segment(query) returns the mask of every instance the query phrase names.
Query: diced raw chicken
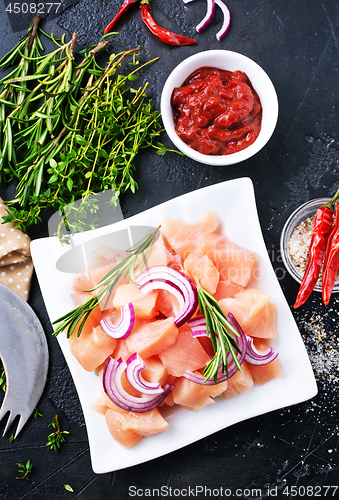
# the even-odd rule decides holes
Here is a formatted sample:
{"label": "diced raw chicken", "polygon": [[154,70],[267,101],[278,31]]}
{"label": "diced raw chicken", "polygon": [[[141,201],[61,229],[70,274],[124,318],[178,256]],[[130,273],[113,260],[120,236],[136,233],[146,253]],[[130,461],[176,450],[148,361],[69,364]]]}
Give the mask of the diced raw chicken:
{"label": "diced raw chicken", "polygon": [[126,341],[126,339],[120,339],[118,341],[116,349],[114,351],[114,358],[117,359],[122,358],[125,362],[130,357],[132,353],[128,348]]}
{"label": "diced raw chicken", "polygon": [[156,303],[156,309],[162,314],[166,317],[176,317],[180,310],[178,301],[176,297],[170,292],[166,290],[159,290],[159,291]]}
{"label": "diced raw chicken", "polygon": [[230,281],[245,287],[252,281],[255,279],[258,262],[257,254],[235,244],[228,241],[222,248],[216,249],[213,253],[213,258],[210,254],[210,257],[220,273],[220,279],[224,281]]}
{"label": "diced raw chicken", "polygon": [[[154,266],[161,265],[167,266],[172,259],[172,254],[166,246],[161,234],[156,240],[153,246],[149,256],[147,259],[146,267],[149,268]],[[136,274],[137,276],[137,271]]]}
{"label": "diced raw chicken", "polygon": [[89,252],[87,257],[88,261],[88,265],[90,269],[98,268],[102,268],[104,266],[109,265],[113,265],[120,261],[128,255],[128,253],[117,250],[106,244],[100,244],[95,251]]}
{"label": "diced raw chicken", "polygon": [[[86,370],[101,373],[109,356],[126,360],[136,351],[145,362],[146,366],[142,373],[143,378],[152,383],[171,384],[175,386],[161,405],[180,405],[190,410],[197,409],[214,402],[214,398],[222,394],[227,399],[232,398],[251,388],[254,383],[263,384],[275,377],[283,375],[279,358],[266,365],[256,366],[243,362],[242,370],[223,383],[214,385],[196,384],[182,376],[188,370],[202,374],[206,365],[215,354],[209,337],[193,337],[190,327],[186,324],[177,329],[172,321],[179,311],[178,300],[168,291],[158,290],[145,294],[127,278],[118,282],[103,315],[99,305],[92,311],[84,326],[81,336],[77,337],[77,329],[70,339],[71,351]],[[258,261],[256,254],[229,241],[222,235],[215,232],[220,224],[214,211],[208,211],[195,223],[187,223],[179,219],[164,219],[161,228],[161,235],[156,241],[148,258],[147,267],[162,265],[185,271],[193,279],[197,278],[202,286],[215,297],[225,314],[232,313],[247,335],[252,335],[256,349],[265,350],[269,347],[266,339],[276,338],[276,309],[265,292],[252,288],[245,288],[255,279]],[[167,430],[168,424],[157,408],[145,413],[129,412],[120,408],[103,392],[92,405],[95,410],[104,415],[110,432],[116,441],[127,448],[133,446],[143,437]],[[112,262],[107,263],[107,256],[112,250],[101,249],[98,256],[93,256],[102,266],[75,277],[73,285],[77,293],[72,295],[75,306],[83,304],[96,293],[86,291],[97,284],[121,257],[113,253]],[[98,324],[104,315],[110,315],[114,324],[120,320],[120,308],[132,301],[137,319],[131,334],[126,339],[116,340],[107,335]],[[123,372],[120,382],[125,391],[136,397],[141,397],[141,393],[134,389]],[[140,258],[134,273],[139,272]],[[198,307],[193,316],[201,314]]]}
{"label": "diced raw chicken", "polygon": [[[89,300],[96,296],[94,292],[76,292],[71,295],[72,300],[75,307],[77,307],[84,304]],[[98,324],[103,317],[103,313],[99,304],[91,311],[91,316],[96,322]]]}
{"label": "diced raw chicken", "polygon": [[247,327],[247,334],[253,337],[265,338],[270,339],[277,339],[276,320],[276,305],[270,302],[268,302],[256,316],[251,325]]}
{"label": "diced raw chicken", "polygon": [[91,331],[88,325],[88,319],[79,337],[74,332],[69,339],[71,352],[76,358],[84,369],[87,371],[92,371],[98,368],[106,359],[106,358],[112,354],[117,344],[117,340],[106,334],[102,329],[100,325],[93,327]]}
{"label": "diced raw chicken", "polygon": [[90,279],[89,275],[88,275],[84,273],[79,273],[81,274],[77,274],[73,280],[73,287],[75,291],[85,291],[91,289],[93,286],[92,280]]}
{"label": "diced raw chicken", "polygon": [[229,399],[239,395],[244,392],[251,388],[254,384],[253,380],[249,366],[246,362],[242,362],[242,371],[237,371],[229,380],[228,378],[228,383],[227,388],[223,395],[226,399]]}
{"label": "diced raw chicken", "polygon": [[234,282],[230,282],[219,280],[217,288],[215,294],[213,294],[215,299],[218,301],[225,298],[231,298],[235,296],[235,294],[245,289],[244,288],[243,286],[235,283]]}
{"label": "diced raw chicken", "polygon": [[198,252],[202,255],[207,255],[214,262],[214,251],[218,249],[222,249],[227,243],[227,239],[223,235],[216,233],[209,233],[203,232],[197,234],[196,239],[197,244],[197,248],[196,252]]}
{"label": "diced raw chicken", "polygon": [[163,387],[167,382],[169,375],[165,367],[158,356],[153,356],[146,359],[145,360],[146,367],[141,373],[145,380],[151,383],[159,383]]}
{"label": "diced raw chicken", "polygon": [[201,258],[198,253],[193,252],[184,260],[184,268],[189,274],[193,280],[197,279],[202,287],[208,292],[213,295],[216,291],[219,280],[219,272],[210,259],[204,254]]}
{"label": "diced raw chicken", "polygon": [[[275,378],[283,375],[282,365],[278,357],[271,362],[265,365],[255,366],[257,365],[248,365],[253,379],[254,383],[261,385],[265,384]],[[268,342],[264,339],[254,339],[254,346],[259,350],[266,351],[269,347]]]}
{"label": "diced raw chicken", "polygon": [[172,249],[183,259],[187,258],[189,254],[199,248],[197,241],[197,235],[200,233],[211,233],[218,227],[219,223],[218,217],[216,215],[213,211],[207,211],[197,223],[189,223],[185,222],[180,219],[176,219],[164,218],[162,222],[161,233],[168,242]]}
{"label": "diced raw chicken", "polygon": [[170,374],[176,377],[182,376],[186,370],[194,371],[205,367],[210,360],[210,356],[205,351],[197,338],[193,338],[191,330],[187,325],[183,325],[179,330],[178,336],[172,346],[160,352],[159,356],[162,362]]}
{"label": "diced raw chicken", "polygon": [[217,230],[219,225],[219,219],[216,213],[212,210],[207,210],[202,216],[199,220],[199,224],[201,225],[203,231],[207,233],[211,233]]}
{"label": "diced raw chicken", "polygon": [[162,416],[160,412],[157,408],[145,413],[123,412],[115,411],[109,408],[108,408],[105,414],[106,423],[110,432],[114,439],[124,447],[128,448],[136,444],[143,436],[150,436],[165,431],[168,427],[168,423]]}
{"label": "diced raw chicken", "polygon": [[146,294],[143,293],[138,286],[133,283],[120,285],[116,288],[114,297],[113,304],[117,309],[121,309],[125,305],[131,302],[133,303],[136,318],[151,319],[157,314],[156,302],[158,294],[158,291],[156,290]]}
{"label": "diced raw chicken", "polygon": [[174,343],[178,334],[178,330],[174,324],[172,318],[168,318],[163,320],[156,320],[152,322],[146,323],[135,329],[132,333],[126,340],[127,346],[131,353],[137,352],[143,359],[149,357],[159,354]]}
{"label": "diced raw chicken", "polygon": [[262,291],[252,288],[248,288],[239,292],[232,298],[223,299],[218,302],[225,315],[232,313],[246,334],[257,337],[272,338],[276,338],[276,310],[274,305],[269,303],[269,295]]}
{"label": "diced raw chicken", "polygon": [[176,380],[175,386],[172,392],[174,402],[188,409],[200,409],[207,404],[213,403],[214,402],[213,398],[225,392],[227,385],[227,381],[214,385],[204,385],[195,383],[183,377]]}
{"label": "diced raw chicken", "polygon": [[91,404],[91,408],[92,408],[96,411],[104,415],[106,412],[107,408],[111,408],[113,410],[121,413],[125,411],[114,403],[107,395],[104,391],[103,391],[101,395]]}

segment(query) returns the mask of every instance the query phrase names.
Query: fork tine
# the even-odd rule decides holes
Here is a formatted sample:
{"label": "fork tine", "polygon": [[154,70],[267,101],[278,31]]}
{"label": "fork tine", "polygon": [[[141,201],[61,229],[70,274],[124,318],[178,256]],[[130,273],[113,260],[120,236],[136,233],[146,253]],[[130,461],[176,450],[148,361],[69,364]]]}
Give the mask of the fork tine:
{"label": "fork tine", "polygon": [[9,412],[9,414],[7,422],[2,436],[4,436],[13,423],[16,417],[16,416],[20,415],[20,416],[14,437],[14,439],[16,438],[23,427],[29,418],[30,417],[19,413],[17,415],[8,408],[3,405],[0,410],[0,422],[4,416]]}
{"label": "fork tine", "polygon": [[8,429],[9,429],[15,418],[15,414],[14,417],[11,411],[9,411],[9,414],[8,419],[3,433],[3,437],[5,435]]}
{"label": "fork tine", "polygon": [[5,416],[8,411],[10,411],[10,410],[5,403],[5,402],[4,400],[2,407],[0,409],[0,422],[4,416]]}
{"label": "fork tine", "polygon": [[20,415],[20,418],[17,427],[14,437],[14,439],[16,438],[23,427],[27,421],[28,419],[28,417],[24,417],[23,415]]}

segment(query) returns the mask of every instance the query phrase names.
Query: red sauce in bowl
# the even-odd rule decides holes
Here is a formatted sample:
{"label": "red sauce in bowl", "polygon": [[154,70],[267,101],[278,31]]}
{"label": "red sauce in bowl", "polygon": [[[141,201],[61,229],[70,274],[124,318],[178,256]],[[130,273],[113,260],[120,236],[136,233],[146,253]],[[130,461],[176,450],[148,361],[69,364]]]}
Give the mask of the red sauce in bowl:
{"label": "red sauce in bowl", "polygon": [[261,128],[262,110],[260,100],[245,72],[221,70],[213,67],[202,67],[188,77],[182,86],[174,89],[171,98],[171,103],[174,114],[175,128],[177,134],[186,144],[200,153],[208,155],[227,155],[243,150],[254,142],[258,136]]}

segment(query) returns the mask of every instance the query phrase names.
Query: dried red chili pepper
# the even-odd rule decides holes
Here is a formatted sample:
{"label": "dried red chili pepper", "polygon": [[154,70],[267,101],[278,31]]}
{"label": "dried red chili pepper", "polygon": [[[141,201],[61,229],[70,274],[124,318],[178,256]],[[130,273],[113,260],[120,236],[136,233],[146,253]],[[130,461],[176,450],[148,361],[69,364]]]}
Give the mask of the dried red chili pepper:
{"label": "dried red chili pepper", "polygon": [[330,203],[322,206],[318,208],[315,217],[311,240],[309,250],[309,257],[307,265],[299,290],[294,307],[297,308],[306,302],[314,288],[318,280],[323,261],[325,255],[328,238],[331,232],[334,218],[334,212],[332,204],[331,206],[332,199]]}
{"label": "dried red chili pepper", "polygon": [[322,298],[325,305],[329,303],[333,289],[339,267],[339,206],[338,202],[336,206],[335,219],[335,223],[331,232],[327,245],[323,269],[322,284]]}
{"label": "dried red chili pepper", "polygon": [[157,25],[153,18],[150,5],[149,4],[149,0],[141,0],[141,6],[140,4],[141,14],[142,20],[155,37],[164,43],[170,45],[175,46],[179,46],[192,45],[198,43],[194,39],[184,36],[176,34],[161,27]]}
{"label": "dried red chili pepper", "polygon": [[138,2],[140,2],[140,0],[124,0],[119,9],[116,15],[112,21],[108,24],[104,31],[104,34],[106,34],[110,31],[121,16],[130,9],[132,5]]}

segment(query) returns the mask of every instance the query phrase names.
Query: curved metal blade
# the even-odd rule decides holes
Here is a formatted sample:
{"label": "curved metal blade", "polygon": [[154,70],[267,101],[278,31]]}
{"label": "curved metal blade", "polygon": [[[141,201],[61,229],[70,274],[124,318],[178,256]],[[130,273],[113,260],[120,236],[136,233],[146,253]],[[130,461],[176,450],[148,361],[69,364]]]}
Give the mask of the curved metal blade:
{"label": "curved metal blade", "polygon": [[47,342],[44,331],[36,315],[29,305],[16,293],[0,283],[0,355],[6,374],[6,393],[0,411],[0,421],[10,411],[4,434],[10,426],[17,415],[21,415],[14,438],[16,437],[26,422],[39,401],[45,385],[47,375],[49,358]]}

